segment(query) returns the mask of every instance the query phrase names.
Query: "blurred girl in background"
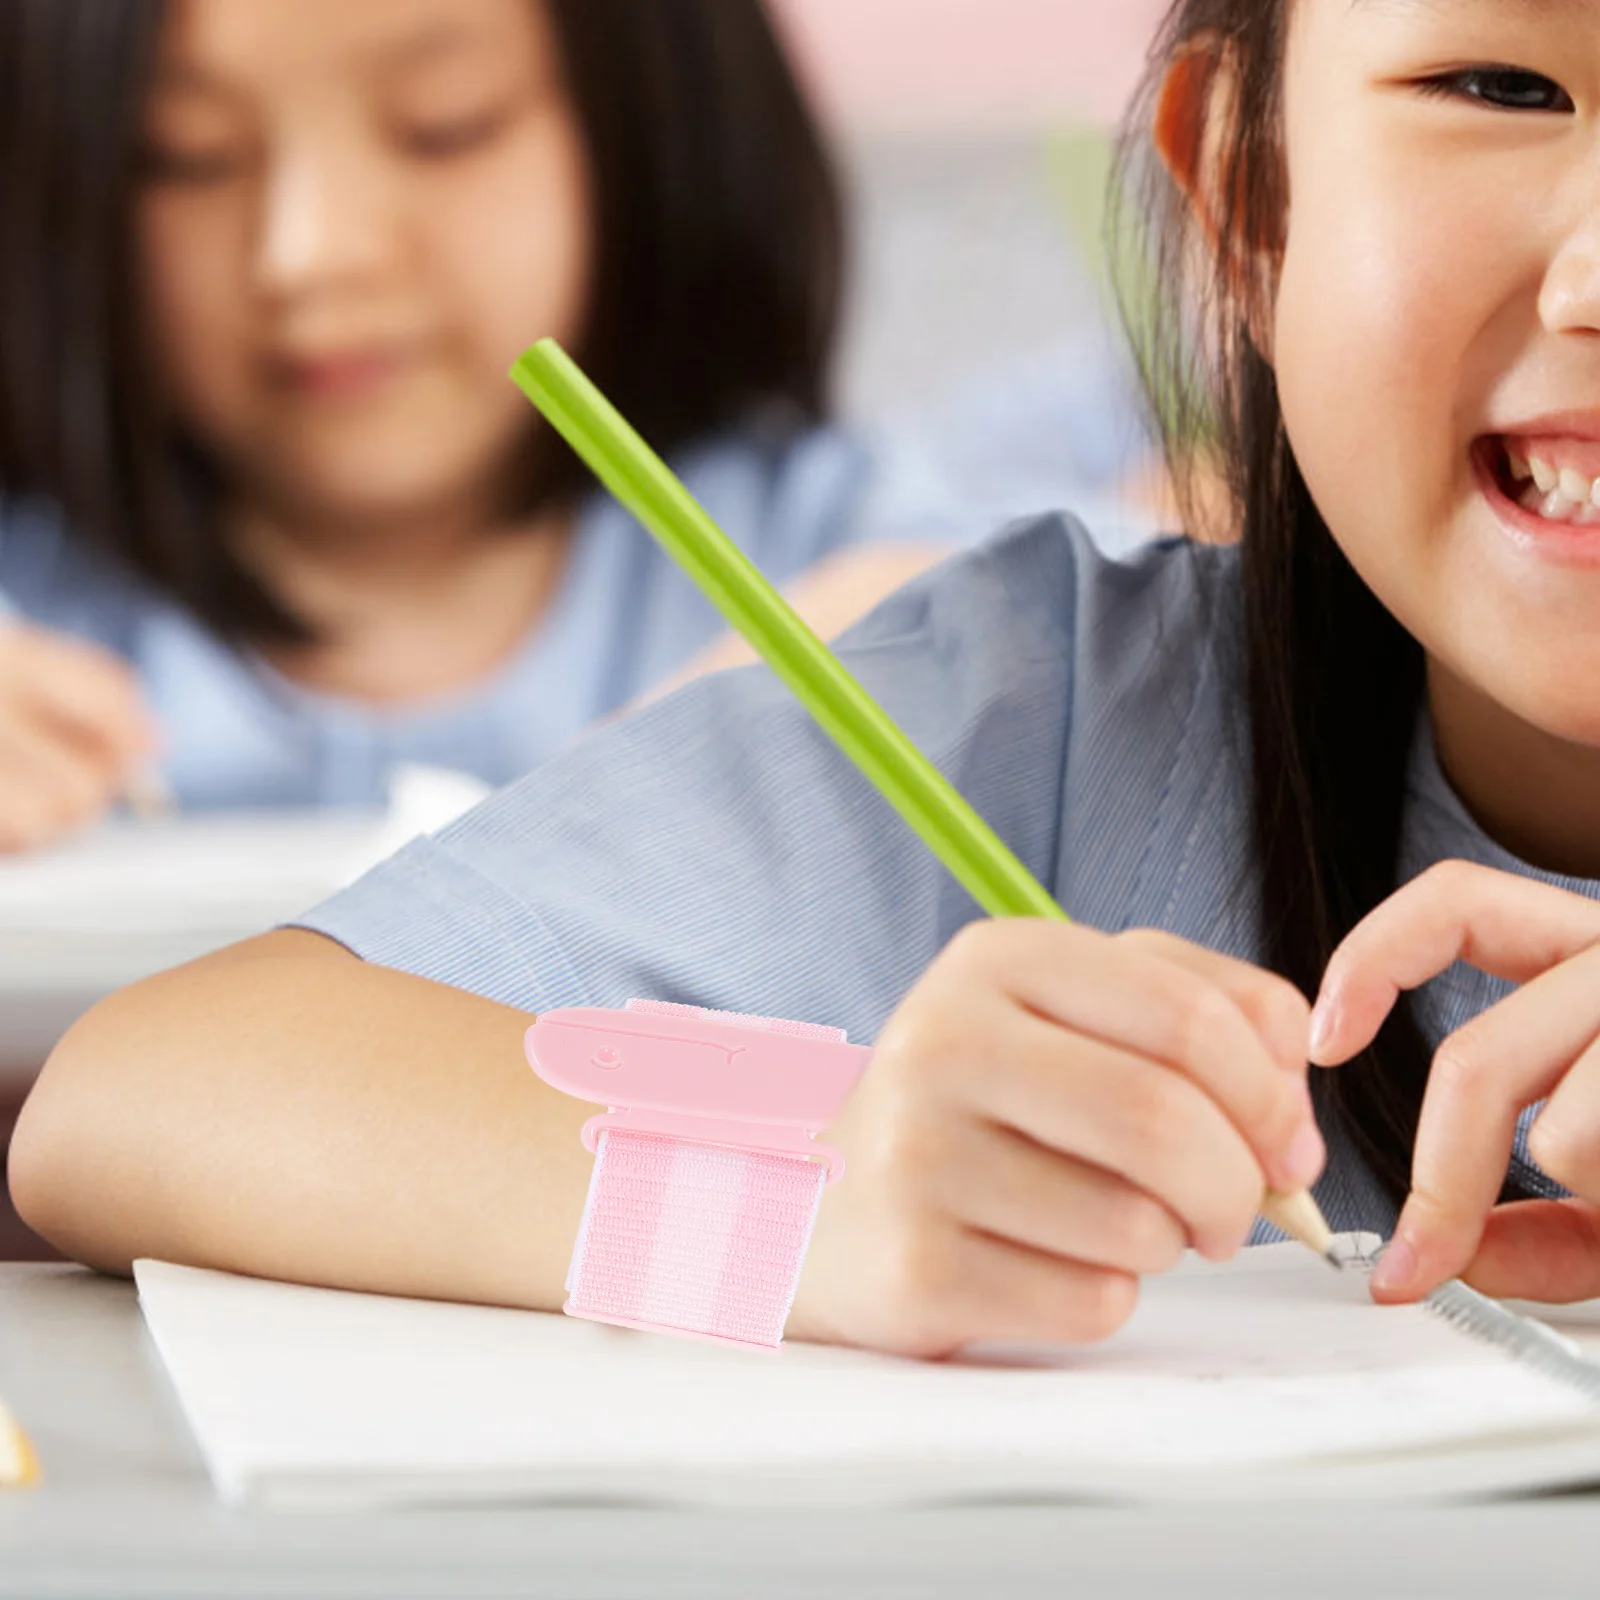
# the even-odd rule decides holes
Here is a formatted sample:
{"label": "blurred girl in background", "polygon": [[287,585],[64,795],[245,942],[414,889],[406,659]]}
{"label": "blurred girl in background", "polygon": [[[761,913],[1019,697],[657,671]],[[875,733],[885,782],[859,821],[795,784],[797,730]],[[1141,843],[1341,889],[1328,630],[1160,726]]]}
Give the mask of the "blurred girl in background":
{"label": "blurred girl in background", "polygon": [[12,0],[0,26],[0,610],[0,848],[40,845],[111,806],[150,762],[184,805],[373,803],[398,762],[449,765],[498,784],[528,769],[588,723],[678,670],[722,631],[716,614],[635,523],[597,494],[505,376],[514,354],[542,334],[561,338],[767,574],[790,589],[814,625],[831,633],[943,549],[905,546],[829,561],[863,535],[864,453],[820,420],[841,285],[841,211],[827,155],[759,0]]}
{"label": "blurred girl in background", "polygon": [[1490,1295],[1579,1301],[1600,1291],[1600,0],[1542,7],[1351,4],[1351,0],[1174,0],[1128,122],[1129,237],[1157,267],[1126,303],[1186,502],[1201,464],[1225,493],[1230,547],[1161,541],[1116,564],[1071,516],[1035,519],[909,584],[840,642],[844,661],[1077,921],[987,918],[769,673],[719,673],[573,748],[283,930],[148,980],[100,1004],[59,1045],[19,1123],[10,1174],[21,1212],[60,1247],[119,1272],[140,1256],[355,1289],[556,1308],[591,1174],[578,1129],[593,1109],[533,1078],[522,1052],[529,1013],[643,997],[834,1024],[875,1045],[867,1072],[825,1134],[848,1165],[821,1203],[789,1334],[933,1356],[979,1341],[1099,1339],[1127,1321],[1143,1278],[1271,1236],[1256,1216],[1264,1190],[1312,1184],[1332,1225],[1392,1236],[1370,1284],[1381,1300],[1417,1300],[1459,1274]]}

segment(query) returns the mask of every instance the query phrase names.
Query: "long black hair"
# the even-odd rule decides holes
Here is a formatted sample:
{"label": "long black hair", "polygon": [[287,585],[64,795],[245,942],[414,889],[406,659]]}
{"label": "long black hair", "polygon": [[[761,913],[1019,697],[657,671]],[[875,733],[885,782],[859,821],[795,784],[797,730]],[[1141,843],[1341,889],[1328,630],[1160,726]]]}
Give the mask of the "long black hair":
{"label": "long black hair", "polygon": [[[1255,855],[1260,875],[1265,962],[1312,995],[1339,940],[1396,888],[1407,766],[1426,678],[1423,651],[1355,574],[1315,504],[1289,444],[1274,373],[1251,330],[1270,326],[1271,276],[1259,265],[1281,257],[1288,196],[1282,133],[1282,82],[1291,0],[1177,0],[1166,18],[1121,135],[1111,237],[1121,261],[1122,310],[1180,499],[1192,524],[1211,515],[1202,499],[1202,469],[1226,483],[1230,532],[1241,538]],[[1337,1072],[1315,1075],[1324,1110],[1342,1122],[1381,1183],[1398,1200],[1405,1196],[1430,1054],[1408,1004],[1401,1004],[1370,1052]],[[1184,126],[1164,128],[1168,141],[1197,158],[1211,212],[1206,223],[1149,148],[1169,70],[1190,73]]]}
{"label": "long black hair", "polygon": [[[830,158],[761,0],[536,0],[548,9],[594,178],[595,274],[578,355],[656,448],[668,451],[774,401],[800,422],[824,412],[843,276],[843,211]],[[165,0],[5,0],[0,6],[0,494],[48,498],[70,518],[78,535],[96,542],[229,637],[306,637],[305,630],[224,547],[214,512],[217,481],[202,449],[159,414],[143,362],[131,243],[140,115],[164,18]],[[580,463],[530,415],[530,438],[520,490],[524,509],[571,500],[586,482]]]}

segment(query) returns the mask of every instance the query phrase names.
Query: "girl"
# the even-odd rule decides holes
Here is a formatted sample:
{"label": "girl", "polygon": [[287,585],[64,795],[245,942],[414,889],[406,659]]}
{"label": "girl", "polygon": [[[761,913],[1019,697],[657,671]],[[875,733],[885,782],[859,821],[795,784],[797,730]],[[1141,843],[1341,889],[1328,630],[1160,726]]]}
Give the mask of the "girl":
{"label": "girl", "polygon": [[[504,782],[669,672],[721,630],[715,614],[638,528],[597,496],[505,378],[511,357],[542,331],[573,341],[724,522],[780,580],[791,580],[863,536],[866,460],[842,435],[817,430],[840,287],[840,218],[833,173],[758,0],[285,0],[133,0],[115,7],[70,1],[5,6],[0,25],[0,613],[0,847],[38,844],[106,807],[150,758],[185,805],[367,803],[381,799],[392,766],[420,759]],[[940,552],[911,546],[835,566],[801,591],[820,626],[838,626]]]}
{"label": "girl", "polygon": [[[1600,0],[1557,7],[1324,0],[1178,0],[1142,105],[1172,186],[1152,197],[1165,314],[1146,358],[1183,466],[1186,421],[1203,402],[1243,543],[1220,549],[1169,541],[1115,565],[1064,516],[1026,523],[902,589],[845,637],[844,658],[1081,922],[986,921],[765,673],[719,673],[600,733],[287,929],[113,996],[66,1037],[22,1117],[11,1176],[19,1209],[59,1246],[112,1271],[145,1254],[321,1283],[554,1308],[584,1197],[583,1107],[541,1086],[519,1054],[528,1011],[642,995],[826,1021],[877,1043],[871,1065],[829,1134],[850,1164],[823,1202],[790,1332],[930,1355],[982,1338],[1098,1338],[1127,1318],[1141,1275],[1170,1268],[1186,1244],[1223,1258],[1247,1241],[1264,1184],[1315,1189],[1335,1227],[1398,1228],[1375,1291],[1408,1299],[1463,1269],[1491,1292],[1581,1297],[1600,1290],[1600,522],[1591,508],[1600,440]],[[1338,1068],[1307,1096],[1306,1058]]]}

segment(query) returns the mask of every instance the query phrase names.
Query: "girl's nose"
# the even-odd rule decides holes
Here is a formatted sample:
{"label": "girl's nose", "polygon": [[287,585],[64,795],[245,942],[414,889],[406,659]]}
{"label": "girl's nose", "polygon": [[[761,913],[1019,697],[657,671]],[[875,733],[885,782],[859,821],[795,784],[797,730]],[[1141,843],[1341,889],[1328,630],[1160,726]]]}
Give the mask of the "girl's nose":
{"label": "girl's nose", "polygon": [[1539,308],[1542,324],[1551,332],[1580,333],[1600,333],[1600,181],[1589,183],[1574,201],[1572,220],[1546,273],[1541,291]]}
{"label": "girl's nose", "polygon": [[271,160],[263,184],[256,253],[256,275],[259,289],[272,297],[287,298],[342,284],[358,283],[384,270],[393,253],[393,230],[380,173],[328,142],[309,142],[298,149],[279,152]]}

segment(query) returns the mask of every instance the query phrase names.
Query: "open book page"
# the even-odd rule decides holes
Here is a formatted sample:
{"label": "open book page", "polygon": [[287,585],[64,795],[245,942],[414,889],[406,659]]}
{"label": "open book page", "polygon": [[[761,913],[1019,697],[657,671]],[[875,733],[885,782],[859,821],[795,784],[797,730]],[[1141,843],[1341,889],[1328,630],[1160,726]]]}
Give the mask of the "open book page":
{"label": "open book page", "polygon": [[[773,1357],[534,1313],[392,1300],[246,1280],[148,1262],[136,1268],[146,1319],[221,1492],[300,1502],[496,1496],[614,1496],[769,1503],[829,1503],[1017,1493],[1188,1494],[1290,1492],[1298,1469],[1443,1451],[1483,1441],[1581,1435],[1589,1467],[1600,1471],[1600,1423],[1583,1400],[1416,1308],[1377,1309],[1358,1275],[1340,1275],[1296,1245],[1250,1251],[1231,1267],[1188,1269],[1150,1283],[1129,1327],[1101,1348],[991,1347],[962,1362],[935,1364],[791,1343]],[[1438,1485],[1409,1468],[1422,1495]]]}
{"label": "open book page", "polygon": [[1504,1302],[1508,1308],[1522,1315],[1535,1318],[1566,1339],[1590,1361],[1600,1364],[1600,1299],[1568,1304],[1551,1304],[1510,1300]]}
{"label": "open book page", "polygon": [[1135,1317],[1104,1344],[1073,1348],[1045,1345],[992,1345],[970,1349],[966,1359],[1053,1366],[1079,1373],[1098,1371],[1196,1381],[1256,1378],[1308,1378],[1432,1366],[1499,1365],[1500,1357],[1414,1307],[1378,1309],[1371,1301],[1366,1278],[1381,1240],[1373,1234],[1346,1234],[1337,1239],[1335,1248],[1351,1266],[1339,1273],[1298,1244],[1280,1244],[1245,1251],[1221,1269],[1192,1254],[1167,1278],[1147,1282]]}

